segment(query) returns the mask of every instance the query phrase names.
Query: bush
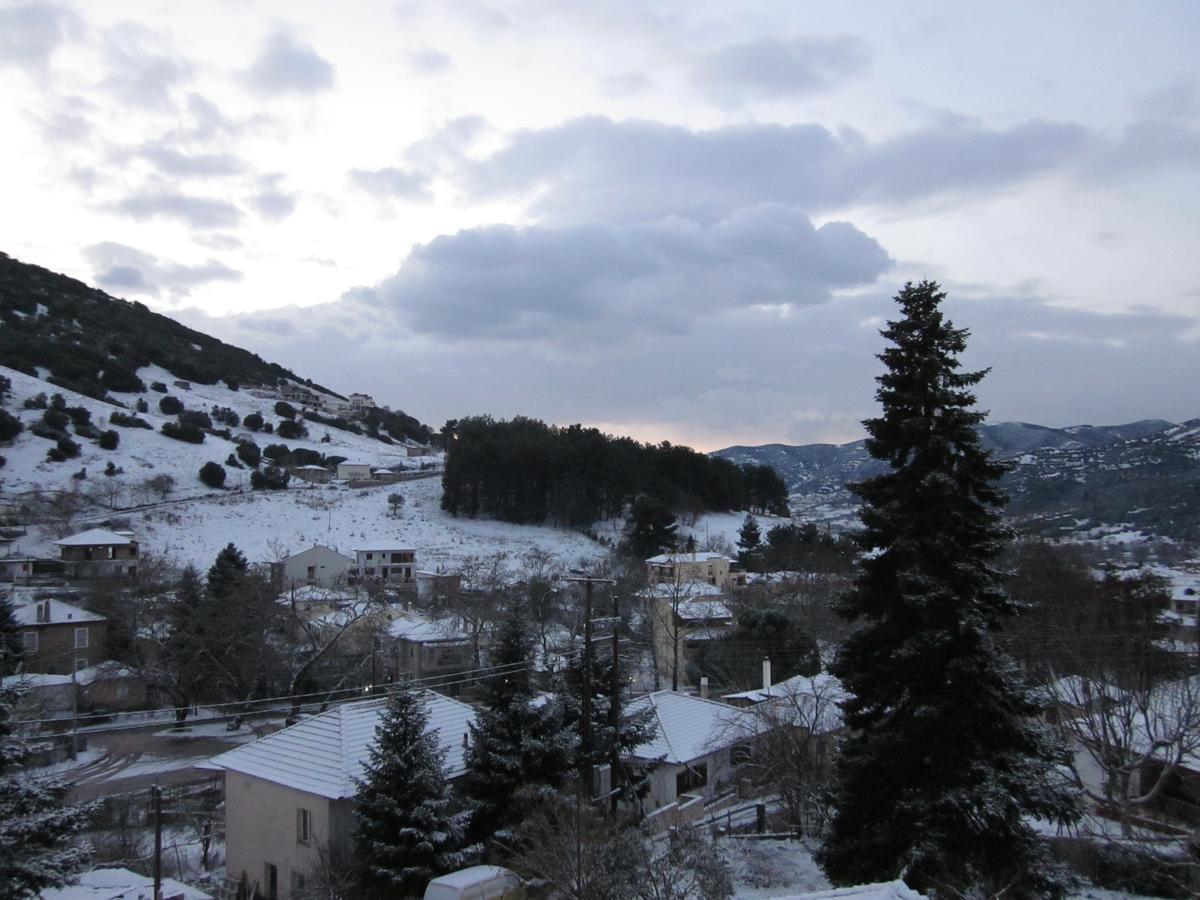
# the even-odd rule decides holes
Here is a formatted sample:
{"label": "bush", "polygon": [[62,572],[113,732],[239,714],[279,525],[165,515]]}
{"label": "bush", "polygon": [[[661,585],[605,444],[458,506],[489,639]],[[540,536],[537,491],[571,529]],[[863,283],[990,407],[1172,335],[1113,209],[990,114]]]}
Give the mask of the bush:
{"label": "bush", "polygon": [[64,411],[53,408],[48,408],[43,412],[42,419],[46,426],[56,430],[61,431],[66,428],[70,421],[70,416]]}
{"label": "bush", "polygon": [[262,426],[263,433],[272,434],[274,430],[273,425],[269,422],[265,422]]}
{"label": "bush", "polygon": [[40,421],[32,424],[29,429],[32,434],[49,440],[56,441],[67,436],[66,432],[60,429],[53,428]]}
{"label": "bush", "polygon": [[218,463],[210,461],[205,463],[199,470],[199,479],[207,486],[211,488],[219,488],[223,486],[226,478],[226,471],[224,467]]}
{"label": "bush", "polygon": [[231,452],[227,457],[224,464],[225,465],[231,468],[239,469],[243,468],[242,464],[240,463],[235,454]]}
{"label": "bush", "polygon": [[132,393],[140,393],[146,391],[146,385],[133,371],[117,364],[110,364],[105,367],[100,380],[103,386],[112,391]]}
{"label": "bush", "polygon": [[151,383],[151,390],[162,393],[167,393],[167,388],[166,384],[160,381],[155,381]]}
{"label": "bush", "polygon": [[214,421],[234,429],[240,425],[240,417],[235,411],[226,407],[222,407],[213,405],[211,412],[211,416]]}
{"label": "bush", "polygon": [[184,410],[184,404],[177,398],[171,395],[167,395],[160,400],[159,407],[161,412],[168,415],[176,415]]}
{"label": "bush", "polygon": [[109,451],[116,450],[119,444],[119,434],[114,430],[107,430],[101,433],[98,441],[100,448]]}
{"label": "bush", "polygon": [[251,485],[253,490],[278,490],[285,489],[290,478],[288,473],[274,466],[267,466],[260,470],[256,470],[251,473]]}
{"label": "bush", "polygon": [[81,451],[80,445],[69,438],[63,437],[58,440],[55,448],[52,448],[48,453],[48,457],[55,461],[62,461],[66,459],[75,458],[79,456]]}
{"label": "bush", "polygon": [[98,440],[102,432],[93,425],[76,425],[75,427],[75,434],[80,437],[92,440]]}
{"label": "bush", "polygon": [[206,413],[202,411],[192,411],[184,410],[178,414],[178,421],[182,424],[191,425],[204,430],[213,428],[213,422],[210,416]]}
{"label": "bush", "polygon": [[112,412],[109,418],[110,423],[116,425],[123,427],[135,427],[153,430],[152,425],[147,421],[136,416],[132,416],[118,412]]}
{"label": "bush", "polygon": [[90,411],[83,407],[67,407],[65,411],[76,426],[85,426],[91,424],[91,415]]}
{"label": "bush", "polygon": [[294,420],[290,419],[282,419],[278,426],[276,432],[280,437],[287,439],[295,439],[307,437],[308,433],[306,428]]}
{"label": "bush", "polygon": [[251,467],[257,467],[261,458],[261,452],[259,446],[253,442],[247,441],[238,444],[236,451],[237,456],[242,462]]}
{"label": "bush", "polygon": [[263,451],[263,456],[280,465],[284,464],[291,459],[291,451],[285,444],[270,444]]}
{"label": "bush", "polygon": [[23,404],[25,409],[46,409],[48,405],[46,396],[43,392],[36,395],[26,398]]}
{"label": "bush", "polygon": [[238,391],[240,388],[240,383],[236,379],[229,377],[225,377],[222,379],[230,391]]}
{"label": "bush", "polygon": [[277,415],[287,419],[294,419],[297,413],[295,408],[290,404],[284,401],[278,401],[275,405],[274,410]]}
{"label": "bush", "polygon": [[257,431],[263,428],[264,422],[262,415],[257,412],[252,412],[244,417],[243,422],[244,427],[252,431]]}
{"label": "bush", "polygon": [[24,427],[20,419],[5,410],[0,409],[0,441],[10,441],[14,439],[23,431]]}
{"label": "bush", "polygon": [[162,425],[161,433],[168,437],[182,441],[197,444],[203,443],[205,436],[204,432],[195,426],[185,423],[178,424],[171,422],[167,422]]}
{"label": "bush", "polygon": [[143,398],[139,398],[136,404],[136,408],[137,412],[143,413],[148,412],[149,408],[149,403]]}
{"label": "bush", "polygon": [[117,467],[112,461],[108,461],[103,474],[109,477],[113,477],[124,472],[123,468]]}

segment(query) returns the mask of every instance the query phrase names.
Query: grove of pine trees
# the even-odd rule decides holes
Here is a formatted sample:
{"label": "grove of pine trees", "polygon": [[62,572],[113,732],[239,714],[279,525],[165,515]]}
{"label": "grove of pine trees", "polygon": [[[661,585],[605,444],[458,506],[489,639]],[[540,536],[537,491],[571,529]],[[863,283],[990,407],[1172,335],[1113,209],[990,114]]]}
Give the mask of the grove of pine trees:
{"label": "grove of pine trees", "polygon": [[995,562],[1008,536],[999,512],[1005,499],[995,485],[1004,470],[982,448],[975,428],[983,418],[971,389],[986,373],[959,371],[968,333],[945,320],[940,306],[945,296],[936,283],[907,284],[897,297],[901,315],[881,333],[890,343],[880,356],[887,370],[877,379],[881,416],[865,421],[870,455],[889,464],[890,470],[853,487],[862,501],[862,569],[854,588],[842,601],[842,614],[859,625],[843,646],[833,670],[851,695],[842,707],[850,734],[841,746],[832,830],[819,858],[828,876],[839,885],[904,878],[910,886],[936,896],[997,895],[1020,897],[1054,895],[1064,888],[1061,873],[1027,819],[1070,824],[1077,816],[1072,797],[1054,776],[1060,754],[1033,721],[1038,709],[1015,664],[999,645],[998,633],[1017,609],[1006,593]]}

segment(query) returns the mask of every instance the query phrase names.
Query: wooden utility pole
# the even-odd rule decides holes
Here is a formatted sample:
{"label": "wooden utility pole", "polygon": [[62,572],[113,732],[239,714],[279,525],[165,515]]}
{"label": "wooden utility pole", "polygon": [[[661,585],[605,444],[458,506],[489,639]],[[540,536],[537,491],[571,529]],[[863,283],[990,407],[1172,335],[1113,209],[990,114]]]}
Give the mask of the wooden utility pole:
{"label": "wooden utility pole", "polygon": [[610,689],[610,726],[613,737],[610,753],[610,811],[615,817],[618,806],[618,793],[616,789],[616,780],[618,776],[619,760],[620,694],[621,688],[619,663],[620,635],[620,627],[619,600],[617,590],[612,590],[612,665]]}
{"label": "wooden utility pole", "polygon": [[582,582],[584,586],[584,643],[582,663],[581,710],[580,735],[581,743],[579,765],[581,786],[587,785],[590,793],[591,779],[592,683],[593,597],[593,586],[597,583],[615,584],[615,580],[584,575],[565,579],[574,582]]}
{"label": "wooden utility pole", "polygon": [[155,823],[154,863],[153,861],[154,900],[162,900],[162,870],[161,866],[162,844],[162,788],[155,784],[151,789],[151,793]]}

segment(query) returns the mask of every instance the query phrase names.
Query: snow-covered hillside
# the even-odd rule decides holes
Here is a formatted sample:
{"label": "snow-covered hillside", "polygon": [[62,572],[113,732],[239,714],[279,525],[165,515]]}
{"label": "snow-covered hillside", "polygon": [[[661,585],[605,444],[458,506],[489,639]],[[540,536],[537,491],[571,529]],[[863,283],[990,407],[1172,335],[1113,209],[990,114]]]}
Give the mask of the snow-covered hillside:
{"label": "snow-covered hillside", "polygon": [[[572,564],[604,555],[608,550],[579,532],[482,520],[456,519],[440,510],[441,480],[436,476],[363,489],[308,485],[294,478],[286,491],[250,491],[248,468],[229,468],[224,489],[210,489],[200,482],[197,471],[208,461],[224,463],[237,444],[209,434],[199,446],[174,440],[159,433],[163,422],[175,420],[157,410],[162,393],[114,395],[133,409],[139,396],[149,401],[151,411],[137,414],[155,429],[115,428],[121,438],[117,450],[106,451],[90,440],[77,438],[82,455],[64,462],[49,462],[45,455],[55,442],[32,434],[28,428],[42,417],[42,409],[23,409],[24,400],[39,393],[62,393],[68,407],[86,407],[98,429],[114,428],[107,421],[115,407],[57,387],[2,366],[0,372],[12,380],[12,394],[5,406],[27,426],[11,447],[0,447],[7,463],[0,473],[4,494],[13,500],[33,490],[76,490],[94,498],[75,521],[80,528],[113,518],[128,523],[147,554],[207,567],[222,547],[233,541],[253,562],[274,559],[279,552],[297,552],[319,543],[350,553],[358,544],[394,539],[417,549],[419,568],[454,570],[468,557],[504,552],[512,569],[530,549],[541,548]],[[308,421],[308,439],[285,439],[262,433],[251,435],[260,446],[282,443],[377,466],[419,469],[421,462],[441,462],[437,456],[408,458],[402,447]],[[263,398],[222,386],[193,384],[188,390],[175,387],[173,374],[149,366],[137,372],[145,382],[162,381],[191,410],[209,412],[213,406],[229,407],[242,418],[256,411],[275,424],[274,398]],[[53,557],[55,535],[49,527],[35,527],[20,542],[21,552]],[[144,482],[160,474],[170,475],[177,484],[165,500],[145,493]],[[397,516],[392,516],[386,496],[398,492],[406,498]],[[110,477],[102,474],[110,460],[124,473]],[[86,468],[87,478],[73,477]]]}

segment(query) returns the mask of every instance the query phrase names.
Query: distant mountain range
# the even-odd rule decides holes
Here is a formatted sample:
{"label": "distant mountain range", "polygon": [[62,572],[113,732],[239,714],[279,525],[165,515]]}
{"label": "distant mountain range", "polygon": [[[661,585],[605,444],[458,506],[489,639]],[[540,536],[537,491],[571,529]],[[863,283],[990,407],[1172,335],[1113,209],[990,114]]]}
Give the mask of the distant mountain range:
{"label": "distant mountain range", "polygon": [[[1018,422],[982,425],[981,442],[999,458],[1011,460],[1014,466],[1003,482],[1011,498],[1006,514],[1019,529],[1049,536],[1135,532],[1178,540],[1200,541],[1200,418],[1177,424],[1155,419],[1114,426],[1075,426],[1058,429]],[[832,524],[848,524],[857,503],[845,485],[883,471],[884,465],[870,457],[862,440],[846,444],[733,446],[714,453],[738,463],[768,464],[775,468],[787,483],[797,513]]]}

